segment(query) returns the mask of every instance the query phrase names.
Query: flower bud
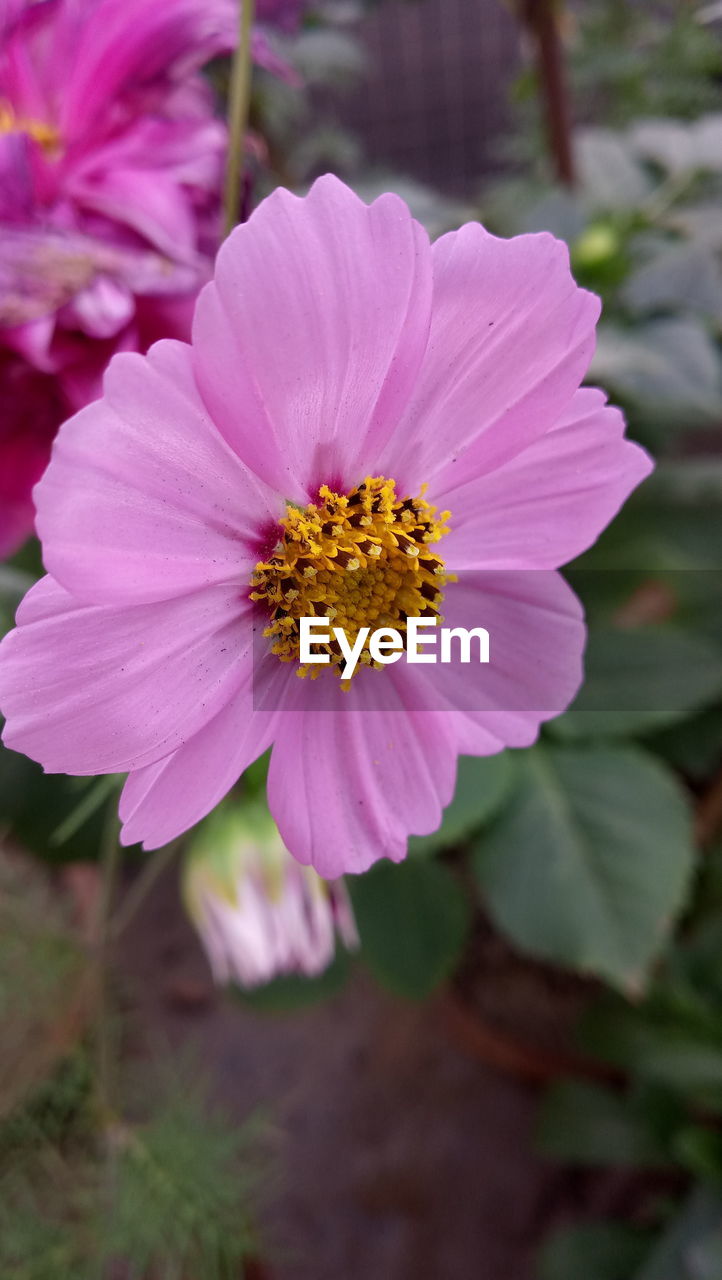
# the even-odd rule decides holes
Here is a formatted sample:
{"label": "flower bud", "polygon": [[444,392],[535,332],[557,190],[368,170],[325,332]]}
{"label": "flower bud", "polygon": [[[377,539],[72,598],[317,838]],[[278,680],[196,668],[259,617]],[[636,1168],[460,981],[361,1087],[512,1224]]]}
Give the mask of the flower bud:
{"label": "flower bud", "polygon": [[326,882],[312,868],[300,865],[286,849],[267,810],[260,806],[242,808],[222,806],[203,824],[189,852],[183,874],[183,893],[188,912],[200,935],[217,983],[235,982],[246,989],[259,986],[280,975],[299,974],[314,976],[323,972],[334,959],[337,931],[346,947],[353,950],[359,942],[350,902],[343,881]]}

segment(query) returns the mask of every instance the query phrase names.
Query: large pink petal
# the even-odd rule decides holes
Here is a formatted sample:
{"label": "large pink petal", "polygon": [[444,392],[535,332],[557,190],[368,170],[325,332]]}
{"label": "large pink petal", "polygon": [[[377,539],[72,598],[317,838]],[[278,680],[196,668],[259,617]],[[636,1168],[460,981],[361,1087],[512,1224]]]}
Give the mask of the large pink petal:
{"label": "large pink petal", "polygon": [[541,723],[560,714],[570,704],[583,679],[582,657],[586,635],[581,604],[564,579],[554,571],[532,570],[523,571],[461,572],[457,583],[447,586],[443,605],[444,627],[487,628],[490,640],[490,664],[478,663],[476,647],[472,649],[472,661],[409,667],[418,675],[417,705],[437,713],[445,707],[452,715],[460,752],[475,755],[493,754],[504,746],[523,747],[535,742]]}
{"label": "large pink petal", "polygon": [[256,476],[247,471],[212,426],[195,390],[186,346],[171,340],[157,344],[147,358],[125,353],[114,358],[105,377],[105,398],[91,405],[64,424],[55,445],[51,464],[36,492],[39,531],[49,572],[80,599],[94,603],[147,602],[161,600],[214,583],[236,583],[239,593],[245,589],[269,525],[283,511]]}
{"label": "large pink petal", "polygon": [[335,177],[320,178],[303,201],[279,188],[229,238],[219,252],[215,281],[201,293],[194,323],[194,353],[200,390],[220,430],[247,464],[288,498],[305,503],[323,482],[349,487],[374,468],[381,449],[393,430],[414,386],[427,338],[430,310],[430,255],[427,237],[399,198],[387,194],[368,207]]}
{"label": "large pink petal", "polygon": [[451,509],[451,531],[439,549],[447,565],[455,571],[475,568],[548,569],[568,562],[592,544],[635,487],[652,471],[653,463],[644,450],[624,438],[624,418],[618,409],[606,405],[603,392],[582,388],[554,428],[497,469],[439,493],[431,486],[430,497],[443,509]]}
{"label": "large pink petal", "polygon": [[7,721],[3,737],[7,746],[41,762],[47,771],[87,774],[133,770],[159,759],[178,748],[208,723],[252,676],[252,616],[233,588],[216,587],[168,602],[120,609],[81,605],[50,578],[45,578],[29,592],[18,612],[18,627],[7,635],[0,646],[0,708]]}
{"label": "large pink petal", "polygon": [[285,686],[296,677],[293,667],[276,662],[274,703],[277,711],[254,711],[252,689],[245,687],[202,729],[165,759],[130,773],[121,797],[120,814],[124,824],[121,838],[124,845],[141,841],[148,850],[164,845],[205,817],[234,785],[242,773],[271,744],[285,696]]}
{"label": "large pink petal", "polygon": [[[324,672],[317,681],[303,680],[282,720],[272,753],[268,784],[269,805],[287,847],[300,862],[313,865],[322,876],[332,879],[346,872],[362,872],[382,856],[398,861],[405,856],[408,834],[425,834],[439,827],[442,809],[453,795],[456,759],[453,720],[442,715],[425,713],[414,706],[413,683],[397,675],[395,667],[382,672],[361,670],[345,692],[336,677]],[[379,681],[384,684],[383,710],[379,709]]]}
{"label": "large pink petal", "polygon": [[437,240],[432,248],[434,273],[433,318],[426,356],[418,380],[395,435],[381,461],[381,473],[400,478],[407,493],[445,470],[444,484],[454,484],[453,475],[460,469],[464,478],[498,467],[551,427],[568,405],[586,371],[593,353],[595,325],[599,312],[599,299],[577,287],[570,273],[567,247],[546,233],[505,240],[492,236],[475,222]]}

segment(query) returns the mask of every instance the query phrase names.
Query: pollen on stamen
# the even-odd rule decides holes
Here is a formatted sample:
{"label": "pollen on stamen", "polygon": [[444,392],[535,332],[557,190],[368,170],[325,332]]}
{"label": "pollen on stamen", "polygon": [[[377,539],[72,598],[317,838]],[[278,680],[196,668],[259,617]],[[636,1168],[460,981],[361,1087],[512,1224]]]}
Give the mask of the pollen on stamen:
{"label": "pollen on stamen", "polygon": [[[394,481],[381,477],[371,477],[344,496],[322,485],[316,502],[302,509],[289,503],[285,517],[280,523],[280,538],[269,560],[258,562],[251,579],[251,599],[268,604],[270,621],[264,632],[272,641],[271,649],[283,662],[299,661],[298,675],[316,677],[327,668],[339,675],[344,659],[335,637],[317,647],[327,651],[330,666],[307,667],[300,663],[300,617],[324,617],[342,630],[353,644],[361,628],[393,627],[404,634],[409,616],[439,617],[444,585],[451,579],[440,556],[428,547],[448,532],[449,512],[438,515],[422,496],[398,498]],[[360,656],[360,667],[376,666],[366,645]],[[421,558],[419,542],[425,549]]]}

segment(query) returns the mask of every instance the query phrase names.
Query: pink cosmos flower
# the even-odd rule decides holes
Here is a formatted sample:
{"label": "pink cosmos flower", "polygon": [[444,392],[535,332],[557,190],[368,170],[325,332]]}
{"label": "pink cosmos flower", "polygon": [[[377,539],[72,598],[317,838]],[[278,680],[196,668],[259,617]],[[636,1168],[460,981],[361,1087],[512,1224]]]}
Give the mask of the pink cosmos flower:
{"label": "pink cosmos flower", "polygon": [[[579,602],[554,569],[587,548],[652,465],[643,450],[625,440],[623,419],[598,390],[578,389],[593,350],[599,300],[574,285],[565,246],[545,233],[501,241],[473,222],[431,245],[401,199],[387,194],[368,206],[330,175],[301,199],[279,189],[226,241],[196,310],[192,345],[162,341],[146,357],[121,353],[109,365],[103,398],[64,424],[36,495],[48,577],[30,591],[0,649],[0,706],[6,717],[5,742],[54,770],[82,774],[129,771],[121,803],[124,841],[160,846],[210,812],[253,759],[272,745],[267,797],[283,841],[294,856],[329,878],[404,856],[408,834],[432,832],[453,793],[457,754],[486,754],[534,742],[541,721],[564,710],[578,689],[585,632]],[[299,678],[299,616],[324,615],[354,634],[360,625],[406,627],[408,618],[442,613],[447,626],[486,627],[491,635],[492,663],[427,667],[403,661],[379,669],[365,660],[344,688],[333,647],[318,679]]]}
{"label": "pink cosmos flower", "polygon": [[334,960],[337,931],[347,949],[355,950],[359,943],[351,904],[343,881],[326,882],[309,867],[301,867],[288,853],[267,813],[252,811],[238,813],[221,809],[201,828],[188,855],[183,874],[183,894],[190,915],[200,935],[217,983],[236,982],[244,988],[253,988],[281,975],[301,974],[312,977],[321,974]]}

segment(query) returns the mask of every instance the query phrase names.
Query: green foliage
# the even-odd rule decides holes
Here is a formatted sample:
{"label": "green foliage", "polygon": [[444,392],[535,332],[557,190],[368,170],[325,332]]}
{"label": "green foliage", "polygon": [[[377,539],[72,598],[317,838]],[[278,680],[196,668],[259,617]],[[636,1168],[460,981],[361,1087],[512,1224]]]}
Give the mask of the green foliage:
{"label": "green foliage", "polygon": [[626,1280],[630,1280],[648,1252],[648,1238],[646,1234],[620,1223],[612,1222],[602,1222],[561,1229],[554,1233],[547,1241],[540,1257],[539,1280]]}
{"label": "green foliage", "polygon": [[553,733],[564,740],[576,740],[593,737],[617,737],[634,736],[650,729],[681,722],[722,698],[722,648],[701,636],[674,626],[640,626],[626,629],[598,626],[591,631],[585,657],[585,682],[571,709],[551,725]]}
{"label": "green foliage", "polygon": [[553,1159],[582,1165],[659,1167],[670,1163],[669,1153],[649,1122],[651,1117],[645,1113],[645,1099],[626,1097],[610,1088],[583,1081],[563,1081],[550,1088],[539,1116],[538,1141],[543,1153]]}
{"label": "green foliage", "polygon": [[509,805],[476,844],[472,863],[486,902],[496,923],[516,944],[538,956],[599,976],[629,992],[643,988],[652,965],[686,899],[693,862],[690,816],[684,794],[673,776],[650,756],[632,747],[585,745],[574,748],[541,746],[520,757],[519,779]]}
{"label": "green foliage", "polygon": [[643,1264],[631,1273],[634,1280],[719,1279],[722,1241],[722,1143],[719,1125],[722,1118],[722,883],[719,877],[720,853],[713,851],[697,890],[691,918],[699,921],[670,949],[646,998],[636,1007],[610,995],[602,998],[585,1014],[579,1035],[584,1050],[607,1062],[627,1078],[623,1089],[572,1082],[558,1085],[546,1096],[539,1133],[546,1153],[579,1164],[631,1164],[641,1167],[660,1162],[673,1163],[699,1183],[679,1212],[669,1217]]}
{"label": "green foliage", "polygon": [[689,1197],[679,1214],[674,1217],[645,1262],[633,1276],[633,1280],[720,1280],[722,1256],[720,1246],[722,1239],[722,1197],[716,1192],[706,1188],[698,1188]]}
{"label": "green foliage", "polygon": [[46,775],[40,766],[26,757],[4,747],[0,742],[0,811],[4,831],[18,843],[49,862],[92,861],[97,858],[109,806],[116,808],[121,779],[115,777],[81,778],[58,774]]}
{"label": "green foliage", "polygon": [[0,845],[0,1024],[2,1028],[2,1054],[0,1058],[0,1121],[11,1114],[55,1069],[62,1055],[73,1043],[73,1028],[82,1021],[87,1004],[88,968],[84,952],[70,929],[67,914],[40,870],[26,859],[7,855]]}
{"label": "green foliage", "polygon": [[416,859],[397,865],[379,863],[363,876],[349,877],[347,882],[351,895],[362,944],[361,956],[381,982],[402,996],[417,999],[425,997],[450,973],[457,962],[468,934],[471,913],[468,898],[451,872],[439,862]]}
{"label": "green foliage", "polygon": [[695,123],[654,119],[622,131],[597,126],[578,129],[573,142],[580,181],[575,192],[561,191],[535,177],[502,182],[485,195],[482,218],[504,233],[548,229],[568,242],[578,282],[600,293],[605,306],[590,380],[599,383],[628,410],[632,423],[664,453],[673,437],[695,428],[714,428],[722,417],[722,359],[719,342],[722,288],[720,209],[722,205],[722,157],[720,115],[711,115]]}
{"label": "green foliage", "polygon": [[0,1020],[3,1029],[0,1068],[0,1276],[22,1280],[108,1280],[118,1273],[141,1280],[174,1280],[188,1273],[205,1280],[236,1280],[253,1245],[250,1216],[257,1181],[258,1161],[255,1126],[235,1127],[212,1110],[196,1072],[146,1063],[126,1118],[124,1089],[110,1099],[98,1047],[109,1039],[101,1028],[116,1012],[105,1007],[97,953],[86,951],[73,931],[72,916],[56,887],[38,863],[0,851]]}
{"label": "green foliage", "polygon": [[202,1276],[204,1280],[230,1280],[241,1272],[243,1258],[251,1251],[252,1236],[248,1215],[248,1199],[254,1181],[243,1167],[245,1134],[229,1125],[226,1117],[213,1115],[203,1098],[193,1094],[171,1096],[145,1127],[120,1128],[108,1135],[115,1150],[113,1196],[105,1212],[99,1207],[98,1232],[106,1258],[121,1257],[132,1259],[134,1275],[153,1274],[164,1280],[186,1273]]}
{"label": "green foliage", "polygon": [[502,752],[496,755],[485,757],[459,757],[455,794],[450,804],[444,812],[441,827],[432,835],[411,837],[409,841],[409,855],[427,855],[451,847],[466,839],[481,826],[489,821],[508,799],[514,775],[514,761],[511,752]]}
{"label": "green foliage", "polygon": [[718,78],[722,73],[722,46],[712,31],[698,20],[696,4],[681,4],[676,0],[666,0],[653,4],[631,4],[626,0],[585,0],[578,13],[578,26],[570,42],[572,81],[576,99],[593,120],[603,115],[611,124],[621,125],[639,116],[670,115],[690,119],[718,105]]}
{"label": "green foliage", "polygon": [[34,582],[34,578],[30,575],[17,568],[0,564],[0,637],[13,626],[15,613],[20,602],[26,592]]}
{"label": "green foliage", "polygon": [[657,442],[663,433],[717,425],[722,413],[722,381],[719,352],[702,320],[691,316],[650,319],[631,330],[610,318],[600,327],[598,345],[591,372],[591,379],[602,384],[616,400],[627,406],[634,420],[655,434]]}
{"label": "green foliage", "polygon": [[69,1127],[62,1137],[36,1129],[33,1144],[14,1149],[12,1166],[0,1171],[0,1275],[40,1280],[106,1280],[122,1265],[124,1275],[142,1280],[174,1280],[185,1273],[207,1280],[234,1280],[243,1274],[243,1262],[255,1245],[248,1214],[256,1181],[256,1157],[249,1155],[249,1133],[229,1125],[226,1117],[214,1116],[197,1088],[185,1086],[183,1094],[171,1092],[146,1126],[108,1119],[105,1129],[92,1135],[88,1115],[81,1110],[76,1117],[78,1132]]}
{"label": "green foliage", "polygon": [[698,784],[711,776],[722,757],[722,705],[718,704],[680,724],[658,732],[648,739],[648,746],[688,778]]}

